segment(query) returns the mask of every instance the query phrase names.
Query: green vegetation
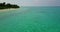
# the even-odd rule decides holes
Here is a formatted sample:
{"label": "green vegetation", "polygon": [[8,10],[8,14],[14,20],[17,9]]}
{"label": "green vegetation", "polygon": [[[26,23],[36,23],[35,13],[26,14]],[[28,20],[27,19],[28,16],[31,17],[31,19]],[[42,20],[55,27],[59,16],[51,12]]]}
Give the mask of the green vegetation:
{"label": "green vegetation", "polygon": [[5,2],[2,3],[0,3],[0,9],[4,9],[11,8],[19,8],[19,6],[18,5],[10,4],[11,3],[5,4]]}

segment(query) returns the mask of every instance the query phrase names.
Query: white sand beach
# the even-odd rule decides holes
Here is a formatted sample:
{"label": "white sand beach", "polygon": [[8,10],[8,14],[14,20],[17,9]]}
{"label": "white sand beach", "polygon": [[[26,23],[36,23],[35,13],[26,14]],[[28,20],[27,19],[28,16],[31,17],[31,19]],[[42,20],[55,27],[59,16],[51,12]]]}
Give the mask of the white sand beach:
{"label": "white sand beach", "polygon": [[4,12],[9,11],[16,10],[18,9],[12,8],[8,9],[0,9],[0,12]]}

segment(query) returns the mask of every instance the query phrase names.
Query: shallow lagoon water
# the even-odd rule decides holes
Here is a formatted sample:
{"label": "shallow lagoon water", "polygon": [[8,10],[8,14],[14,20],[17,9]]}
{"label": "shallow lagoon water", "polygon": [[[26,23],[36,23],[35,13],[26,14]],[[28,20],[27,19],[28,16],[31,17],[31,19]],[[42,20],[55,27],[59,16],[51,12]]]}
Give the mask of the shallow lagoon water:
{"label": "shallow lagoon water", "polygon": [[60,32],[60,7],[23,7],[21,8],[20,8],[16,10],[12,11],[14,10],[11,10],[7,12],[0,12],[0,32]]}

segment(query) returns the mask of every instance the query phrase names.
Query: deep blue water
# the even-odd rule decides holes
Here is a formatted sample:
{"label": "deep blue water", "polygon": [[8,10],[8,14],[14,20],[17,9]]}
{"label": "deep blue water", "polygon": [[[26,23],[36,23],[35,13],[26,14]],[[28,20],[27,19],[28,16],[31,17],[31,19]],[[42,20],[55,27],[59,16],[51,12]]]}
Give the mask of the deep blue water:
{"label": "deep blue water", "polygon": [[22,7],[14,11],[11,11],[11,10],[7,12],[0,12],[0,32],[60,32],[60,7],[55,7],[51,6],[53,7],[49,7],[45,6],[47,7]]}

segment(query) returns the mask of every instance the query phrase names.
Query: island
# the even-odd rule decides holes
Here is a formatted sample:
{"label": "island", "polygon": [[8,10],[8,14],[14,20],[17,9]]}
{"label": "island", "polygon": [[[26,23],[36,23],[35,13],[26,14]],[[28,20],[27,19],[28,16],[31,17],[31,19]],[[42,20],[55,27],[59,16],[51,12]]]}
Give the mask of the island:
{"label": "island", "polygon": [[7,3],[7,5],[4,1],[3,3],[0,3],[0,9],[4,9],[13,8],[20,8],[18,5],[14,4]]}

